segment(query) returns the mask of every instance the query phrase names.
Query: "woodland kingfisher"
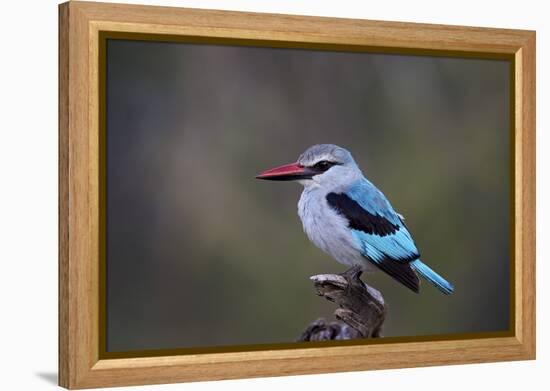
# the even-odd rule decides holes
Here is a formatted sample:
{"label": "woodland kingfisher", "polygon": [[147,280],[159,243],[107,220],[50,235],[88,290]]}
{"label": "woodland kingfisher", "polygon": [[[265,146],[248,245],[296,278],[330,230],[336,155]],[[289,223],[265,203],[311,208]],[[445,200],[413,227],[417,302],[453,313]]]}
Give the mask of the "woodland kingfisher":
{"label": "woodland kingfisher", "polygon": [[424,278],[445,294],[451,294],[455,287],[421,261],[419,252],[402,216],[396,212],[384,194],[365,177],[348,150],[332,144],[313,145],[300,155],[297,162],[267,170],[258,175],[258,179],[281,181],[295,181],[301,184],[304,188],[298,203],[298,214],[302,222],[304,230],[310,241],[340,263],[350,267],[359,266],[365,271],[380,269],[413,291],[418,293],[420,286],[419,276]]}

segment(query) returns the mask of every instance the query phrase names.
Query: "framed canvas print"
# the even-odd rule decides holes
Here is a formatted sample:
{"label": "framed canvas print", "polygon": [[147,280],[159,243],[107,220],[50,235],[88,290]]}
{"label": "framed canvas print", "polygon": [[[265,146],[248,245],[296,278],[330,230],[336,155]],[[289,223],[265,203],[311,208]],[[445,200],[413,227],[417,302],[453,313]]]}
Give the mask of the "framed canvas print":
{"label": "framed canvas print", "polygon": [[69,389],[529,359],[535,359],[535,32],[528,31],[79,2],[60,4],[59,206],[59,382]]}

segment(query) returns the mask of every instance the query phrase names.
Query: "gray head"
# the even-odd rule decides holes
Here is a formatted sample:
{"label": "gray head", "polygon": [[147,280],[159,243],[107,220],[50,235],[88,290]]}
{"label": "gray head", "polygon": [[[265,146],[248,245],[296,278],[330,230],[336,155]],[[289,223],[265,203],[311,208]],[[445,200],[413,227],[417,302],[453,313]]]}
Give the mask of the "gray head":
{"label": "gray head", "polygon": [[304,167],[311,167],[320,162],[324,161],[339,165],[343,165],[347,163],[355,163],[350,152],[343,148],[333,144],[318,144],[310,147],[300,155],[297,162]]}
{"label": "gray head", "polygon": [[362,175],[353,158],[350,152],[343,148],[332,144],[319,144],[310,147],[300,155],[297,162],[289,164],[265,171],[256,177],[260,179],[285,181],[292,180],[297,181],[306,187],[320,187],[332,190],[338,187],[348,184],[357,179]]}

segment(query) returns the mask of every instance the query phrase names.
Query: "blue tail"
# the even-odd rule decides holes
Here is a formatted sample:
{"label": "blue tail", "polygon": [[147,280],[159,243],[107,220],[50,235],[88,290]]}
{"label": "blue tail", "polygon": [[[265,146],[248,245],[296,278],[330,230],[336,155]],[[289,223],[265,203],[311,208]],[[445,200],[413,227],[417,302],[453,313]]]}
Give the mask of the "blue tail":
{"label": "blue tail", "polygon": [[455,287],[447,281],[425,264],[419,259],[418,259],[410,263],[410,266],[423,277],[431,283],[436,287],[442,292],[447,295],[453,293]]}

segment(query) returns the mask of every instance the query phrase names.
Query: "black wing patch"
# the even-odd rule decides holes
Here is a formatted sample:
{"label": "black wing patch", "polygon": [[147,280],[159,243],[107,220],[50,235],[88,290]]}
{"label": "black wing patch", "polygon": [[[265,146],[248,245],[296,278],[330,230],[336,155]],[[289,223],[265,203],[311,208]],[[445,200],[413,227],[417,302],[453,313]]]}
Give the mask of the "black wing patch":
{"label": "black wing patch", "polygon": [[400,229],[400,226],[392,223],[384,217],[377,214],[372,214],[367,211],[358,203],[344,193],[329,193],[326,198],[329,205],[348,220],[348,226],[353,229],[362,231],[366,233],[381,236],[381,237],[393,234]]}
{"label": "black wing patch", "polygon": [[386,258],[381,261],[372,263],[385,272],[393,278],[407,287],[416,293],[419,293],[420,287],[420,281],[416,273],[410,266],[408,262],[406,263],[397,262],[390,258]]}
{"label": "black wing patch", "polygon": [[[401,228],[398,224],[394,224],[384,217],[377,214],[370,213],[354,200],[345,194],[329,193],[326,197],[328,203],[331,207],[348,220],[348,226],[352,229],[359,230],[372,235],[377,235],[381,237],[392,235]],[[403,259],[397,260],[390,257],[375,261],[366,256],[364,257],[396,280],[418,294],[420,287],[420,281],[415,271],[410,267],[409,262],[420,257],[416,252],[407,259]],[[403,222],[403,218],[399,219]]]}

